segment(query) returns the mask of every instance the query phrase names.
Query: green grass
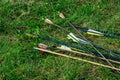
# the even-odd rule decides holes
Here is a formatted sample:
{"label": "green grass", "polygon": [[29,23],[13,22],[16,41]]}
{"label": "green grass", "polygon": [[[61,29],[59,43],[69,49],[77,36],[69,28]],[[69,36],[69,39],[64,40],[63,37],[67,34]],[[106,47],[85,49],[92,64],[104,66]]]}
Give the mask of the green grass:
{"label": "green grass", "polygon": [[[25,80],[23,79],[29,80],[33,79],[34,80],[67,80],[120,80],[120,78],[119,74],[112,71],[108,69],[101,67],[92,65],[78,61],[73,60],[48,54],[40,54],[37,50],[33,50],[33,46],[37,46],[37,44],[41,42],[46,43],[50,45],[54,44],[40,39],[28,38],[24,35],[25,32],[39,34],[44,36],[48,36],[62,40],[68,41],[66,38],[65,32],[60,30],[53,26],[47,25],[44,23],[44,19],[47,18],[51,19],[54,22],[60,25],[65,27],[67,29],[73,31],[71,28],[70,29],[67,23],[66,23],[61,19],[58,17],[59,12],[63,12],[68,19],[74,24],[76,24],[84,26],[89,28],[102,30],[106,30],[110,32],[115,32],[120,33],[120,1],[118,0],[107,0],[109,1],[101,0],[35,0],[1,0],[0,3],[0,79],[3,80]],[[120,40],[104,38],[102,37],[87,36],[89,35],[84,34],[90,40],[94,43],[104,46],[104,47],[114,49],[120,51]]]}

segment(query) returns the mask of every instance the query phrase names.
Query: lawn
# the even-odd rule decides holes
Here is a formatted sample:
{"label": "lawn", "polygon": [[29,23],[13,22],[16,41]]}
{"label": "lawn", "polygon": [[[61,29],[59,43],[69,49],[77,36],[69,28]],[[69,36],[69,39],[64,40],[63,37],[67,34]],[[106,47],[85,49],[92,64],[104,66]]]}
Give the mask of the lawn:
{"label": "lawn", "polygon": [[[117,73],[109,69],[93,65],[79,61],[57,56],[47,53],[42,54],[38,51],[33,49],[33,47],[38,45],[38,43],[44,43],[50,45],[54,45],[54,43],[37,38],[26,37],[25,33],[31,33],[38,34],[44,36],[48,36],[54,39],[61,40],[73,44],[72,41],[69,41],[66,36],[67,34],[66,32],[54,26],[45,24],[44,21],[47,17],[55,23],[62,26],[64,29],[69,30],[73,32],[75,32],[66,22],[59,17],[59,12],[63,12],[69,21],[73,23],[75,25],[81,25],[87,28],[90,28],[105,31],[120,33],[120,1],[118,0],[0,0],[0,79],[3,80],[120,80],[120,75]],[[101,46],[115,50],[120,51],[120,40],[102,37],[97,37],[88,35],[85,33],[82,34],[87,37],[89,40],[95,44],[101,45]],[[95,61],[94,58],[93,61]]]}

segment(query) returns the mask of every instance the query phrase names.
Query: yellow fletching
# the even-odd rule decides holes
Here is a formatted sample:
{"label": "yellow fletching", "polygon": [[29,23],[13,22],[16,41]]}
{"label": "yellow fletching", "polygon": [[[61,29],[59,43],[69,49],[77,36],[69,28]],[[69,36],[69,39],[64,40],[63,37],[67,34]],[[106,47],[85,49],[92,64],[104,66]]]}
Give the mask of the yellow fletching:
{"label": "yellow fletching", "polygon": [[102,34],[96,34],[91,32],[87,32],[87,34],[98,36],[105,36]]}

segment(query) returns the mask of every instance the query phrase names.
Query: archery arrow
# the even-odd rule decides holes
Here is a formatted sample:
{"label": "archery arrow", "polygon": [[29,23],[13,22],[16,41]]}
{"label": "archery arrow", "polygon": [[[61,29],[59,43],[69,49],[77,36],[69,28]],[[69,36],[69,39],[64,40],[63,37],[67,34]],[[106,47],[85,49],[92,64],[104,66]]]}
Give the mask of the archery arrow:
{"label": "archery arrow", "polygon": [[[48,49],[57,49],[69,52],[81,55],[86,56],[92,58],[101,59],[99,60],[104,60],[105,62],[105,59],[101,57],[99,57],[89,54],[77,51],[74,50],[69,47],[65,46],[66,45],[61,45],[61,47],[54,46],[50,47],[47,46],[47,45],[40,43],[38,45],[39,48]],[[116,64],[120,64],[120,62],[109,59],[108,58],[109,61]]]}
{"label": "archery arrow", "polygon": [[51,38],[38,35],[26,33],[25,35],[29,37],[39,38],[45,40],[53,42],[58,44],[65,45],[69,47],[71,47],[79,50],[84,51],[87,53],[89,53],[85,50],[87,49],[82,48],[82,47],[70,44],[69,44],[65,42],[54,39]]}
{"label": "archery arrow", "polygon": [[120,39],[119,35],[120,37],[120,34],[115,33],[111,33],[110,35],[110,33],[106,31],[102,31],[90,29],[83,27],[79,26],[75,26],[76,28],[81,30],[82,31],[87,33],[88,34],[98,36],[102,36],[110,38],[119,39]]}
{"label": "archery arrow", "polygon": [[[112,38],[120,39],[120,36],[119,38],[120,34],[113,33],[109,34],[109,32],[105,31],[94,30],[92,29],[84,28],[80,26],[75,26],[75,28],[80,29],[84,32],[86,32],[88,34],[98,36],[103,36],[107,37]],[[63,13],[60,13],[59,16],[63,19],[65,19],[65,17]],[[68,20],[67,21],[71,26],[73,26]]]}
{"label": "archery arrow", "polygon": [[55,52],[45,49],[34,47],[34,49],[42,51],[53,54],[59,56],[68,58],[81,61],[84,62],[89,63],[93,65],[99,66],[111,69],[119,72],[120,70],[119,68],[117,68],[106,65],[94,62],[83,59],[82,58],[74,57],[67,55]]}

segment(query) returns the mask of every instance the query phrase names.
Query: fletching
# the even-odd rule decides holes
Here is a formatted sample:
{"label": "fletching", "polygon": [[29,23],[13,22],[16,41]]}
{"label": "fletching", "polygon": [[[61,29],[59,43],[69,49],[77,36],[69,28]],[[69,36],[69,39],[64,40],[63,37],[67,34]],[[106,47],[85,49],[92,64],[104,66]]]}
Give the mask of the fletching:
{"label": "fletching", "polygon": [[64,19],[65,17],[63,13],[60,13],[59,16]]}
{"label": "fletching", "polygon": [[87,34],[89,34],[99,36],[104,36],[104,34],[98,31],[92,29],[88,29]]}
{"label": "fletching", "polygon": [[74,39],[74,38],[69,35],[67,35],[67,38],[73,40],[74,42],[78,42],[78,41]]}
{"label": "fletching", "polygon": [[77,38],[73,33],[69,33],[67,36],[69,36],[66,38],[73,40],[75,42],[80,42],[82,44],[88,44],[90,43],[80,38]]}
{"label": "fletching", "polygon": [[71,48],[68,47],[64,45],[60,45],[62,46],[60,48],[64,50],[71,51]]}
{"label": "fletching", "polygon": [[51,20],[47,19],[45,19],[45,23],[49,24],[53,24],[53,22]]}
{"label": "fletching", "polygon": [[48,46],[44,44],[40,43],[38,45],[39,48],[47,49]]}

